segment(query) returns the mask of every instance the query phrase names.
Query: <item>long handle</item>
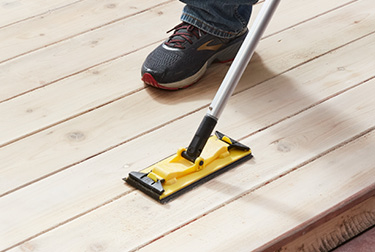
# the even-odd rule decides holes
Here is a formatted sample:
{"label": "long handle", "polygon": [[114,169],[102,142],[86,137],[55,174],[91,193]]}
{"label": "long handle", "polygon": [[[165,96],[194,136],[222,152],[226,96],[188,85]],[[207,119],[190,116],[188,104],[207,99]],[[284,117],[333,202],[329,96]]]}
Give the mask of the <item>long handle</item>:
{"label": "long handle", "polygon": [[258,43],[275,11],[280,0],[266,0],[261,9],[249,32],[239,50],[215,96],[207,112],[193,138],[187,150],[182,153],[182,156],[194,163],[196,159],[200,155],[218,120],[229,98],[232,94],[248,64],[253,54]]}
{"label": "long handle", "polygon": [[275,11],[280,0],[266,0],[261,9],[256,19],[238,52],[227,73],[208,110],[207,114],[212,117],[218,119],[222,112],[229,98],[232,94],[248,64],[254,52],[256,47],[262,36],[272,16]]}

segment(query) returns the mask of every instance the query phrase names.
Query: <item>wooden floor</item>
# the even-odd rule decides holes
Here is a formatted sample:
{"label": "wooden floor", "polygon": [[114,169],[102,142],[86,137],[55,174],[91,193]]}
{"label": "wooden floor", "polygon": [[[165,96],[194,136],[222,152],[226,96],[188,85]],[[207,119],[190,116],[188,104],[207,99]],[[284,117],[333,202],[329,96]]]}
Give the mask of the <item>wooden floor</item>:
{"label": "wooden floor", "polygon": [[[121,181],[131,171],[140,170],[186,146],[191,139],[228,68],[228,64],[214,64],[197,84],[185,90],[169,92],[144,86],[140,79],[140,67],[147,54],[169,35],[164,32],[177,25],[183,4],[175,0],[32,0],[28,1],[0,0],[0,251],[247,251],[258,250],[323,251],[331,249],[375,224],[375,2],[371,0],[325,0],[282,1],[216,128],[252,148],[254,158],[163,206]],[[261,2],[254,7],[252,21],[261,7]]]}

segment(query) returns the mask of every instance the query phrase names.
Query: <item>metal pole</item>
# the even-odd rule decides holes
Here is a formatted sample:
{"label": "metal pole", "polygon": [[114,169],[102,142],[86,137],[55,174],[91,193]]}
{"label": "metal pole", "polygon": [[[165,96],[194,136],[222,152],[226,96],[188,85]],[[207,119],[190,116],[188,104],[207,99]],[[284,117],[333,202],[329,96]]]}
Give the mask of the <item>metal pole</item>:
{"label": "metal pole", "polygon": [[207,116],[213,117],[217,120],[220,116],[229,98],[232,94],[248,64],[254,52],[256,47],[262,36],[272,16],[275,11],[280,0],[266,0],[261,9],[249,31],[249,32],[239,50],[226,75],[207,111]]}
{"label": "metal pole", "polygon": [[196,158],[200,155],[218,120],[218,118],[221,114],[229,98],[232,94],[249,62],[259,41],[277,6],[280,0],[266,0],[261,9],[256,19],[244,41],[239,50],[211,104],[207,112],[186,151],[182,152],[182,156],[186,159],[195,162]]}

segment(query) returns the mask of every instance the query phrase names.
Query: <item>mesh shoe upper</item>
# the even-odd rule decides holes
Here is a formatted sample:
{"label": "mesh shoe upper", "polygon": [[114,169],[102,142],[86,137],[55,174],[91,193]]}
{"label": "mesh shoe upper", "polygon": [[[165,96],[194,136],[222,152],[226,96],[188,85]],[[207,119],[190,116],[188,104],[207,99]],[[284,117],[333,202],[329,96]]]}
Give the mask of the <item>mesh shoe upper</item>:
{"label": "mesh shoe upper", "polygon": [[[206,33],[191,25],[186,23],[183,23],[173,28],[174,32],[168,39],[148,55],[142,67],[142,76],[148,75],[148,79],[152,77],[154,82],[166,88],[169,87],[180,88],[191,84],[197,79],[190,78],[203,70],[215,60],[224,61],[233,59],[237,51],[245,36],[245,33],[231,40],[219,38]],[[148,84],[153,84],[143,80]]]}

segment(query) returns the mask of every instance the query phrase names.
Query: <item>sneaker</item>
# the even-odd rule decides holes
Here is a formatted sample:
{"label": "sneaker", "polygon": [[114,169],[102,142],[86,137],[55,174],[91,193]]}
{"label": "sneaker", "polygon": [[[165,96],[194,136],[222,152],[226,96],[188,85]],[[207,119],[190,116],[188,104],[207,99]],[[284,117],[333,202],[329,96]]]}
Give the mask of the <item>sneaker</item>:
{"label": "sneaker", "polygon": [[150,53],[143,64],[141,72],[143,82],[152,86],[163,89],[173,90],[185,88],[197,82],[203,75],[212,62],[216,61],[223,62],[232,61],[240,47],[248,31],[247,28],[237,37],[230,39],[225,39],[213,36],[187,23],[182,23],[171,29],[175,31],[167,40]]}

